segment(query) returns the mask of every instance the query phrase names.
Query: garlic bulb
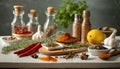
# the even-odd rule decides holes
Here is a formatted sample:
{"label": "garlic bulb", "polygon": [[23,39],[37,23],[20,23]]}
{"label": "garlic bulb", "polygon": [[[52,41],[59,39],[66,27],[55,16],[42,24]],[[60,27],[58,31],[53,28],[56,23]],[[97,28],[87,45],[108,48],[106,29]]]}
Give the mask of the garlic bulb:
{"label": "garlic bulb", "polygon": [[32,40],[44,39],[42,38],[44,38],[44,34],[41,30],[41,25],[38,25],[38,28],[36,33],[34,35],[33,33]]}
{"label": "garlic bulb", "polygon": [[117,32],[116,28],[111,35],[107,38],[104,40],[104,45],[106,46],[110,46],[112,48],[116,48],[118,46],[118,42],[115,38]]}

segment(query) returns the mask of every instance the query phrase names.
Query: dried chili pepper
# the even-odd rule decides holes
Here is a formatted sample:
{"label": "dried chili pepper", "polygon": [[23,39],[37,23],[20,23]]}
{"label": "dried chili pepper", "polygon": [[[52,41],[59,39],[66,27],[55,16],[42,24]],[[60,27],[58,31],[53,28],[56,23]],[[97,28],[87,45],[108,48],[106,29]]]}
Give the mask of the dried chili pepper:
{"label": "dried chili pepper", "polygon": [[14,52],[14,54],[18,54],[18,55],[29,50],[34,47],[37,43],[33,43],[24,48]]}
{"label": "dried chili pepper", "polygon": [[27,51],[19,55],[19,57],[22,57],[30,55],[36,52],[37,50],[38,52],[38,49],[42,47],[41,43],[37,43],[34,47]]}

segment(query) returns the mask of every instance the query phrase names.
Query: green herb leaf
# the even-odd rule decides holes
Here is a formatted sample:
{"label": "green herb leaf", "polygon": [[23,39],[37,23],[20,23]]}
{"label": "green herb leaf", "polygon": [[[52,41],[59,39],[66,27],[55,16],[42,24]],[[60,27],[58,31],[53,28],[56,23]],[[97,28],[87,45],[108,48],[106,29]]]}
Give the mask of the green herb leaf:
{"label": "green herb leaf", "polygon": [[81,21],[82,19],[82,14],[84,10],[88,8],[86,1],[80,1],[74,2],[74,0],[63,0],[63,2],[60,6],[60,7],[57,11],[56,13],[55,20],[57,24],[64,28],[68,28],[69,25],[73,22],[74,18],[74,14],[80,14],[81,16]]}

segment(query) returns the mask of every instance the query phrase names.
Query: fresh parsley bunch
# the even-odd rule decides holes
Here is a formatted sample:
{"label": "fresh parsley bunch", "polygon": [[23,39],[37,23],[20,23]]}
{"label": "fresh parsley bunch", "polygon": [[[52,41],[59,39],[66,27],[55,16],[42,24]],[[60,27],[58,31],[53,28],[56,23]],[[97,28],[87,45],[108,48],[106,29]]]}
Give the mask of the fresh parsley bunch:
{"label": "fresh parsley bunch", "polygon": [[88,8],[86,1],[70,0],[63,0],[62,5],[61,3],[60,7],[56,12],[55,20],[57,24],[64,28],[68,28],[69,24],[73,22],[74,20],[74,14],[80,14],[82,19],[82,14],[84,10]]}

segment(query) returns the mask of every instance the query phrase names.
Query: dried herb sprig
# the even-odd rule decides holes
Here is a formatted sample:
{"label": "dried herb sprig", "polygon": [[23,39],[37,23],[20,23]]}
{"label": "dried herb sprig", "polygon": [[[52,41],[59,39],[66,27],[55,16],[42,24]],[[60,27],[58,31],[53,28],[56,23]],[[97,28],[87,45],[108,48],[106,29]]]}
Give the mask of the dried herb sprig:
{"label": "dried herb sprig", "polygon": [[16,42],[11,43],[9,46],[6,46],[2,48],[2,53],[5,54],[9,53],[9,52],[23,48],[27,46],[28,44],[33,43],[40,42],[36,40],[37,41],[28,39],[22,39],[24,40],[20,40]]}
{"label": "dried herb sprig", "polygon": [[23,48],[27,46],[31,43],[38,43],[36,42],[47,43],[54,42],[56,37],[62,34],[63,32],[64,31],[59,31],[57,32],[51,36],[45,39],[46,40],[40,40],[42,39],[38,40],[34,40],[26,39],[20,40],[16,42],[12,43],[8,46],[3,47],[2,49],[2,53],[5,54],[9,53],[9,52]]}

